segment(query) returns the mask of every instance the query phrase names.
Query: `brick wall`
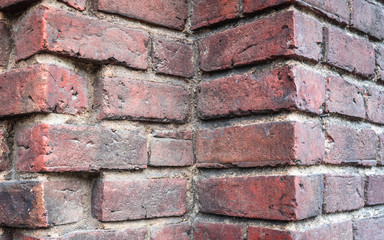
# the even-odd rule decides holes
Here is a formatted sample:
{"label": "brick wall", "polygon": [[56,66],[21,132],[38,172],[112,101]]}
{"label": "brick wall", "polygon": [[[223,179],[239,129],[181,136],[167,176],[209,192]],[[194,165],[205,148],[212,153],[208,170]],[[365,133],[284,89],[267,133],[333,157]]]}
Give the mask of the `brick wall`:
{"label": "brick wall", "polygon": [[315,239],[359,240],[384,239],[384,24],[384,2],[379,0],[53,0],[0,0],[0,240],[53,240],[102,239],[155,240],[159,239],[206,240],[224,239],[229,240],[290,240]]}

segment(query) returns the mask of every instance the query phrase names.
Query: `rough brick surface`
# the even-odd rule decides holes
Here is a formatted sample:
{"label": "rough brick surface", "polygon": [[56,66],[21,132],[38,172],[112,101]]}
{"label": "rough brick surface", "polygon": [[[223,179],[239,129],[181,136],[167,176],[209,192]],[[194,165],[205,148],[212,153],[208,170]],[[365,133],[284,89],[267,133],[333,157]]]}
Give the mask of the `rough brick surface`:
{"label": "rough brick surface", "polygon": [[89,126],[55,125],[41,124],[40,125],[28,126],[18,129],[16,138],[18,146],[17,165],[18,169],[22,171],[40,172],[91,171],[97,171],[105,169],[122,169],[145,168],[147,163],[146,138],[139,131],[133,130],[110,130],[105,128]]}
{"label": "rough brick surface", "polygon": [[128,28],[97,19],[84,16],[70,12],[49,7],[40,7],[25,16],[15,27],[15,38],[14,36],[17,60],[22,60],[40,52],[49,52],[65,56],[74,57],[98,63],[116,63],[139,69],[146,69],[148,64],[148,33],[142,30]]}
{"label": "rough brick surface", "polygon": [[0,3],[0,10],[4,9],[9,10],[19,10],[36,2],[40,0],[2,0]]}
{"label": "rough brick surface", "polygon": [[380,217],[380,218],[359,219],[354,222],[354,240],[380,240],[384,238],[384,218]]}
{"label": "rough brick surface", "polygon": [[69,69],[58,67],[54,65],[49,65],[43,64],[41,65],[34,65],[11,71],[0,74],[0,116],[8,116],[31,113],[38,112],[48,113],[50,112],[75,114],[83,112],[88,107],[88,84],[87,80]]}
{"label": "rough brick surface", "polygon": [[86,0],[59,0],[59,1],[64,3],[68,5],[69,6],[81,11],[84,11],[86,7]]}
{"label": "rough brick surface", "polygon": [[376,165],[376,156],[377,152],[378,138],[374,130],[370,129],[363,129],[357,130],[351,127],[346,126],[341,124],[326,124],[326,137],[328,144],[326,157],[325,162],[329,164],[354,163],[365,165]]}
{"label": "rough brick surface", "polygon": [[361,31],[369,34],[379,39],[384,39],[384,27],[382,23],[384,20],[384,10],[382,6],[374,4],[371,2],[364,0],[353,0],[353,13],[352,22],[353,26]]}
{"label": "rough brick surface", "polygon": [[198,191],[199,204],[201,212],[230,216],[276,220],[298,220],[318,215],[321,211],[322,199],[322,178],[318,175],[302,176],[298,177],[292,176],[269,176],[247,177],[225,178],[216,178],[204,179],[200,181]]}
{"label": "rough brick surface", "polygon": [[378,123],[384,123],[384,91],[377,89],[379,88],[372,87],[368,87],[367,86],[365,95],[366,99],[366,114],[367,120]]}
{"label": "rough brick surface", "polygon": [[6,67],[8,64],[9,59],[11,50],[11,33],[6,23],[0,20],[0,67]]}
{"label": "rough brick surface", "polygon": [[191,238],[190,239],[191,226],[187,223],[183,223],[179,224],[175,224],[162,226],[156,226],[151,228],[151,240],[158,240],[171,239],[186,240],[190,240]]}
{"label": "rough brick surface", "polygon": [[169,39],[165,37],[161,36],[157,36],[154,40],[153,47],[153,61],[155,70],[157,73],[161,73],[178,76],[185,77],[191,77],[194,75],[193,56],[193,48],[191,43],[178,39]]}
{"label": "rough brick surface", "polygon": [[384,134],[380,134],[379,137],[379,159],[378,164],[380,165],[384,165]]}
{"label": "rough brick surface", "polygon": [[383,83],[384,79],[384,48],[383,46],[379,46],[376,50],[376,54],[377,64],[379,67],[378,71],[380,76],[380,79]]}
{"label": "rough brick surface", "polygon": [[300,164],[309,165],[318,163],[322,160],[324,152],[324,137],[319,124],[311,123],[287,122],[274,122],[276,123],[257,124],[253,125],[228,127],[213,129],[204,129],[196,131],[196,159],[198,166],[205,167],[222,167],[226,165],[235,165],[240,167],[286,165],[287,164],[291,165]]}
{"label": "rough brick surface", "polygon": [[215,223],[205,222],[199,221],[201,222],[196,222],[194,225],[194,240],[198,240],[217,239],[228,240],[242,239],[242,232],[243,228],[241,225],[229,224]]}
{"label": "rough brick surface", "polygon": [[182,87],[169,84],[118,78],[119,77],[103,77],[99,82],[97,87],[96,104],[100,110],[99,117],[103,119],[126,119],[165,122],[186,122],[189,112],[189,93]]}
{"label": "rough brick surface", "polygon": [[315,20],[296,11],[288,11],[272,16],[260,19],[254,22],[239,26],[235,28],[216,33],[204,38],[200,42],[199,47],[201,62],[201,69],[204,71],[211,71],[231,68],[234,66],[239,66],[272,59],[279,57],[294,56],[298,56],[310,59],[317,60],[321,58],[321,47],[317,44],[322,42],[322,29],[320,23]]}
{"label": "rough brick surface", "polygon": [[357,175],[325,175],[324,178],[324,206],[323,210],[327,213],[345,211],[358,209],[364,206],[364,180],[361,176]]}
{"label": "rough brick surface", "polygon": [[384,204],[384,191],[381,189],[384,189],[384,175],[367,175],[366,178],[365,183],[366,181],[365,189],[365,193],[366,205],[373,205]]}
{"label": "rough brick surface", "polygon": [[96,0],[96,8],[101,11],[117,14],[131,18],[136,19],[155,24],[179,30],[183,30],[185,22],[187,18],[187,0],[146,0],[148,1],[136,0],[123,1],[117,0]]}
{"label": "rough brick surface", "polygon": [[9,162],[10,158],[9,157],[10,152],[11,152],[7,142],[7,133],[4,128],[0,128],[0,171],[4,170],[9,166]]}
{"label": "rough brick surface", "polygon": [[186,210],[186,179],[164,179],[123,180],[101,180],[97,181],[93,189],[92,204],[93,215],[100,221],[114,221],[155,218],[156,217],[179,216],[183,215]]}
{"label": "rough brick surface", "polygon": [[322,113],[322,106],[325,100],[325,91],[324,78],[317,73],[300,67],[285,67],[269,71],[265,71],[257,73],[238,75],[231,77],[222,78],[208,82],[203,83],[199,85],[199,92],[197,109],[200,117],[204,119],[209,118],[216,118],[226,116],[230,116],[247,115],[253,112],[260,113],[268,111],[291,110],[297,109],[310,112],[318,113]]}
{"label": "rough brick surface", "polygon": [[344,32],[333,27],[325,28],[325,34],[326,38],[325,43],[325,61],[329,64],[336,67],[343,69],[349,72],[355,73],[367,78],[372,77],[375,72],[375,54],[373,46],[371,43],[364,39],[353,36],[348,35]]}
{"label": "rough brick surface", "polygon": [[193,151],[192,147],[193,147],[192,141],[188,140],[177,139],[167,138],[155,138],[157,137],[151,139],[150,146],[151,151],[149,163],[150,166],[191,166],[193,163]]}

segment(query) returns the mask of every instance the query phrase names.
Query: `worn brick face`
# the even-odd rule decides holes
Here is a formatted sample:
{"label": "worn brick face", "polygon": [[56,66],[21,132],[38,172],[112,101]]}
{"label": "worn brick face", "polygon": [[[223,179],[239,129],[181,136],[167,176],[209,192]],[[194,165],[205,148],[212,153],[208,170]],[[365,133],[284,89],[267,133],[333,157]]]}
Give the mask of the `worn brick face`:
{"label": "worn brick face", "polygon": [[379,46],[376,50],[376,62],[379,68],[378,67],[378,72],[380,76],[380,79],[378,80],[384,81],[384,48],[383,46]]}
{"label": "worn brick face", "polygon": [[190,237],[191,227],[189,223],[182,223],[180,224],[176,224],[161,226],[156,226],[151,228],[151,240],[176,239],[181,240],[188,240],[192,239]]}
{"label": "worn brick face", "polygon": [[365,94],[366,100],[366,112],[367,120],[378,123],[384,123],[384,91],[381,90],[375,87],[367,87],[366,90]]}
{"label": "worn brick face", "polygon": [[384,238],[384,218],[380,217],[375,218],[359,219],[354,222],[354,240],[379,240]]}
{"label": "worn brick face", "polygon": [[196,222],[194,225],[194,238],[195,240],[218,239],[229,240],[242,239],[242,234],[243,228],[241,225],[229,224],[215,223],[205,222],[199,221],[201,222]]}
{"label": "worn brick face", "polygon": [[192,141],[188,140],[167,138],[161,138],[155,137],[151,139],[150,146],[151,151],[149,165],[152,166],[191,166],[193,163],[193,151],[192,147],[193,147]]}
{"label": "worn brick face", "polygon": [[38,0],[2,0],[0,3],[0,10],[4,9],[9,10],[21,10],[19,9],[30,5],[34,3],[40,1]]}
{"label": "worn brick face", "polygon": [[367,177],[366,175],[365,194],[366,204],[369,205],[373,205],[384,204],[384,191],[381,190],[384,189],[384,175],[368,175]]}
{"label": "worn brick face", "polygon": [[384,39],[384,26],[381,24],[384,20],[384,9],[380,5],[376,5],[371,2],[364,0],[353,0],[353,14],[352,23],[354,27],[379,39]]}
{"label": "worn brick face", "polygon": [[9,59],[11,50],[11,34],[10,30],[8,26],[5,22],[0,20],[0,67],[6,67],[8,64]]}
{"label": "worn brick face", "polygon": [[81,11],[84,11],[86,7],[86,0],[57,0],[64,3],[68,5],[69,6]]}
{"label": "worn brick face", "polygon": [[7,133],[4,128],[0,128],[0,171],[7,169],[10,163],[9,162],[10,158],[9,157],[11,150],[9,147],[6,139],[8,134]]}

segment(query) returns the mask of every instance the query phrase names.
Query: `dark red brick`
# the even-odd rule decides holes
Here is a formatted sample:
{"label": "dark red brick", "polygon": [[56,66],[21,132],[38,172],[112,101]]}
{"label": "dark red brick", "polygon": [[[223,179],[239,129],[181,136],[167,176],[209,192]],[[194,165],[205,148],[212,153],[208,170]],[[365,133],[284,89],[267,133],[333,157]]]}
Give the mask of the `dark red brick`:
{"label": "dark red brick", "polygon": [[323,211],[326,213],[340,212],[344,211],[355,210],[360,208],[364,206],[364,179],[359,175],[324,175],[324,204]]}
{"label": "dark red brick", "polygon": [[0,10],[6,9],[5,10],[14,10],[21,11],[19,10],[25,8],[28,6],[33,4],[34,3],[40,1],[38,0],[1,0],[0,3]]}
{"label": "dark red brick", "polygon": [[0,116],[8,116],[31,113],[37,112],[50,113],[48,112],[62,113],[77,114],[85,111],[88,105],[88,83],[86,79],[78,75],[73,71],[53,65],[41,64],[43,65],[34,65],[11,71],[0,74]]}
{"label": "dark red brick", "polygon": [[151,139],[150,146],[151,151],[149,163],[150,166],[189,166],[193,165],[193,145],[191,140],[176,139],[168,138],[159,138],[155,137]]}
{"label": "dark red brick", "polygon": [[371,87],[367,87],[365,96],[366,100],[366,110],[367,120],[378,123],[384,123],[384,91],[377,89],[379,88]]}
{"label": "dark red brick", "polygon": [[297,220],[319,215],[321,211],[322,199],[322,178],[318,175],[310,176],[269,176],[247,177],[225,178],[216,178],[204,179],[200,181],[198,189],[198,197],[201,212],[222,215],[251,218],[267,219],[272,220]]}
{"label": "dark red brick", "polygon": [[196,222],[194,225],[194,239],[197,240],[211,240],[215,239],[228,240],[241,240],[242,238],[242,232],[243,228],[241,225],[229,224],[217,223],[203,222],[199,221],[201,222]]}
{"label": "dark red brick", "polygon": [[331,164],[352,163],[366,165],[376,165],[376,158],[378,142],[377,136],[374,130],[370,129],[359,129],[359,130],[340,124],[327,124],[326,129],[327,151],[325,161],[326,163]]}
{"label": "dark red brick", "polygon": [[376,62],[379,68],[378,67],[378,71],[380,76],[380,81],[384,82],[384,48],[383,46],[379,46],[376,50]]}
{"label": "dark red brick", "polygon": [[384,190],[383,192],[384,186],[384,175],[367,175],[366,178],[365,183],[366,181],[365,189],[365,193],[366,205],[373,205],[384,204]]}
{"label": "dark red brick", "polygon": [[57,0],[64,3],[71,7],[72,7],[78,10],[83,11],[86,9],[86,0]]}
{"label": "dark red brick", "polygon": [[196,29],[218,23],[227,20],[239,17],[239,0],[194,0],[192,6],[193,10],[192,17],[192,29]]}
{"label": "dark red brick", "polygon": [[326,44],[325,51],[325,61],[332,66],[340,68],[352,73],[355,73],[367,78],[372,77],[375,73],[375,52],[372,44],[364,39],[353,36],[348,35],[340,30],[330,27],[325,29],[325,34],[326,38],[325,43]]}
{"label": "dark red brick", "polygon": [[326,89],[327,93],[326,102],[326,112],[336,113],[356,117],[363,118],[365,117],[364,94],[364,89],[342,78],[334,76],[327,77]]}
{"label": "dark red brick", "polygon": [[35,54],[43,52],[49,52],[70,57],[74,57],[85,60],[98,63],[114,63],[140,69],[146,69],[148,64],[148,42],[149,36],[147,32],[141,30],[128,28],[117,24],[113,24],[94,18],[87,17],[79,14],[50,7],[40,7],[25,16],[15,27],[14,37],[17,60],[23,60]]}
{"label": "dark red brick", "polygon": [[176,224],[161,226],[156,226],[151,228],[151,240],[166,240],[164,239],[190,240],[191,238],[190,239],[191,226],[187,223],[182,223],[180,224]]}
{"label": "dark red brick", "polygon": [[18,146],[17,163],[18,169],[22,171],[37,172],[96,171],[107,169],[124,169],[145,168],[147,163],[147,153],[146,138],[139,131],[133,130],[111,130],[104,128],[92,126],[55,125],[40,124],[39,125],[27,126],[22,128],[17,131],[16,138]]}
{"label": "dark red brick", "polygon": [[81,203],[81,199],[83,195],[81,184],[76,181],[39,182],[35,181],[21,181],[17,182],[4,182],[0,183],[0,224],[11,227],[25,227],[32,228],[47,227],[53,225],[58,225],[76,222],[82,218],[83,209]]}
{"label": "dark red brick", "polygon": [[115,221],[141,219],[146,219],[159,217],[176,216],[182,216],[186,211],[186,179],[164,179],[121,180],[101,180],[97,181],[93,189],[92,204],[92,211],[94,216],[101,221]]}
{"label": "dark red brick", "polygon": [[200,42],[199,46],[201,65],[202,71],[211,71],[231,68],[231,67],[244,65],[266,60],[291,56],[297,56],[314,60],[318,60],[322,57],[321,48],[318,44],[322,42],[322,28],[319,22],[314,19],[296,11],[287,11],[276,15],[256,20],[256,21],[214,34],[204,38]]}
{"label": "dark red brick", "polygon": [[9,165],[10,149],[9,149],[6,137],[7,137],[7,133],[4,129],[0,128],[0,171],[5,170],[8,166]]}
{"label": "dark red brick", "polygon": [[366,33],[371,35],[379,39],[384,39],[384,27],[382,23],[384,22],[384,11],[382,6],[369,2],[365,0],[353,0],[353,8],[352,25],[359,30]]}
{"label": "dark red brick", "polygon": [[218,79],[200,84],[197,108],[199,116],[204,119],[228,116],[238,116],[261,112],[269,111],[292,110],[297,109],[310,112],[318,113],[322,113],[322,106],[325,101],[325,82],[322,76],[315,72],[299,67],[285,67],[269,71],[265,71],[256,73],[240,75]]}
{"label": "dark red brick", "polygon": [[193,48],[192,43],[183,40],[177,39],[169,39],[163,36],[156,36],[153,42],[153,60],[154,68],[157,73],[161,73],[178,76],[185,77],[191,77],[194,75],[193,54]]}
{"label": "dark red brick", "polygon": [[162,26],[179,30],[183,30],[185,22],[187,18],[187,4],[186,0],[148,0],[144,1],[140,0],[131,0],[127,1],[113,0],[97,0],[95,5],[97,10],[109,13],[117,14],[131,18],[140,20]]}
{"label": "dark red brick", "polygon": [[9,59],[11,50],[11,33],[6,23],[0,20],[0,67],[6,67],[8,64]]}
{"label": "dark red brick", "polygon": [[103,119],[124,119],[150,121],[163,122],[175,122],[182,123],[187,120],[189,112],[189,93],[182,87],[169,84],[146,81],[133,80],[128,78],[108,77],[104,77],[98,82],[96,97],[96,107],[100,109],[99,117]]}
{"label": "dark red brick", "polygon": [[297,164],[309,165],[318,163],[322,160],[324,152],[324,138],[320,125],[313,123],[285,122],[274,122],[276,123],[254,124],[256,125],[226,127],[214,129],[208,129],[198,130],[196,134],[196,160],[199,167],[220,167],[234,165],[241,167],[287,165],[285,164],[293,165]]}
{"label": "dark red brick", "polygon": [[378,217],[380,218],[375,218],[359,219],[355,221],[353,226],[354,230],[354,240],[379,240],[384,239],[384,218],[382,217]]}

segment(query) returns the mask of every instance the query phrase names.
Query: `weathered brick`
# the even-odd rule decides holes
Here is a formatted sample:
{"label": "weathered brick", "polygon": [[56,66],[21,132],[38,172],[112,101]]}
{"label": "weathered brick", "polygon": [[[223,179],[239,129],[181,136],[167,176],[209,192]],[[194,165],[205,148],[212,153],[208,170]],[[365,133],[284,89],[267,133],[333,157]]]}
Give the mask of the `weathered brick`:
{"label": "weathered brick", "polygon": [[200,212],[231,216],[275,220],[298,220],[318,215],[321,211],[322,199],[322,178],[318,175],[310,176],[269,176],[247,177],[225,178],[216,178],[204,179],[199,182],[198,193]]}
{"label": "weathered brick", "polygon": [[83,195],[81,184],[77,181],[38,182],[36,181],[20,181],[16,182],[4,182],[0,183],[0,224],[12,227],[25,227],[32,228],[47,227],[53,225],[58,225],[76,222],[82,218],[83,209],[81,203],[81,199]]}
{"label": "weathered brick", "polygon": [[191,77],[194,75],[193,54],[193,50],[192,43],[183,40],[177,39],[169,39],[163,36],[156,36],[153,42],[153,60],[154,68],[157,73],[161,73],[178,76],[185,77]]}
{"label": "weathered brick", "polygon": [[359,219],[355,221],[353,226],[354,230],[354,240],[379,240],[384,239],[384,219],[383,217],[380,217],[376,218]]}
{"label": "weathered brick", "polygon": [[156,226],[151,228],[151,240],[162,240],[167,239],[188,240],[192,239],[190,238],[191,226],[187,223],[182,223],[180,224],[176,224],[161,226]]}
{"label": "weathered brick", "polygon": [[11,50],[11,33],[6,23],[0,20],[0,67],[6,67],[8,64],[9,59]]}
{"label": "weathered brick", "polygon": [[364,179],[359,175],[324,175],[324,203],[323,212],[328,213],[346,211],[358,209],[364,206]]}
{"label": "weathered brick", "polygon": [[375,73],[375,54],[373,46],[371,43],[364,39],[353,36],[348,35],[340,30],[330,27],[325,29],[325,57],[325,61],[332,66],[340,68],[352,73],[355,73],[367,78],[372,77]]}
{"label": "weathered brick", "polygon": [[376,50],[376,62],[379,68],[378,69],[379,74],[380,78],[381,81],[384,82],[384,48],[383,46],[379,46]]}
{"label": "weathered brick", "polygon": [[71,7],[72,7],[78,10],[83,11],[86,9],[86,0],[57,0],[64,3]]}
{"label": "weathered brick", "polygon": [[200,42],[199,47],[201,63],[201,69],[204,71],[212,71],[231,68],[231,67],[244,65],[266,60],[291,56],[297,56],[314,60],[318,60],[322,57],[321,48],[318,43],[322,43],[322,28],[319,22],[314,19],[296,11],[287,11],[276,15],[260,19],[254,22],[239,26],[235,28],[216,33],[204,38]]}
{"label": "weathered brick", "polygon": [[0,10],[15,10],[19,11],[19,10],[27,7],[28,6],[33,4],[34,3],[40,1],[38,0],[1,0],[0,3]]}
{"label": "weathered brick", "polygon": [[366,205],[373,205],[384,204],[384,190],[383,192],[384,186],[384,175],[367,175],[366,178],[365,183],[366,181],[365,190],[365,195]]}
{"label": "weathered brick", "polygon": [[342,78],[335,76],[327,76],[326,87],[327,96],[326,99],[326,111],[332,113],[336,113],[356,117],[363,118],[365,117],[364,94],[364,89]]}
{"label": "weathered brick", "polygon": [[176,139],[168,138],[159,138],[155,137],[151,139],[150,146],[151,151],[149,163],[150,166],[189,166],[193,165],[193,145],[191,140]]}
{"label": "weathered brick", "polygon": [[22,171],[35,172],[98,171],[105,169],[124,169],[145,168],[147,163],[147,159],[146,138],[139,131],[133,130],[112,130],[100,127],[91,126],[58,125],[38,124],[40,125],[26,126],[17,131],[16,138],[18,146],[17,165],[18,169]]}
{"label": "weathered brick", "polygon": [[239,0],[194,0],[192,7],[193,11],[192,16],[192,29],[194,30],[203,27],[208,26],[227,20],[237,18],[239,15]]}
{"label": "weathered brick", "polygon": [[155,24],[179,30],[183,30],[185,22],[187,18],[187,4],[186,0],[145,0],[147,1],[135,0],[124,1],[116,0],[97,0],[95,5],[97,10],[109,13],[117,14],[131,18],[136,19]]}
{"label": "weathered brick", "polygon": [[9,158],[10,150],[8,146],[6,136],[7,138],[7,133],[4,129],[0,128],[0,171],[4,170],[8,167],[9,163]]}
{"label": "weathered brick", "polygon": [[366,114],[367,120],[378,123],[384,123],[384,91],[377,89],[379,88],[372,87],[368,87],[367,86],[365,95],[366,101]]}
{"label": "weathered brick", "polygon": [[43,65],[34,65],[15,70],[10,71],[0,74],[0,116],[8,116],[38,112],[48,113],[50,112],[76,114],[83,112],[87,108],[88,102],[88,83],[86,79],[78,75],[73,71],[53,65],[41,64]]}
{"label": "weathered brick", "polygon": [[163,131],[157,130],[158,131],[154,131],[153,136],[159,138],[166,138],[182,140],[192,140],[192,131],[188,130],[184,131],[169,131],[167,130]]}
{"label": "weathered brick", "polygon": [[92,211],[94,216],[101,221],[114,221],[140,219],[144,219],[171,216],[180,216],[184,214],[186,210],[186,179],[164,179],[123,180],[101,180],[97,181],[93,189],[92,204]]}
{"label": "weathered brick", "polygon": [[317,164],[322,160],[324,152],[324,138],[320,125],[315,123],[283,122],[277,122],[273,123],[257,124],[253,125],[228,127],[213,129],[204,129],[196,131],[196,160],[199,167],[222,167],[228,165],[235,165],[240,167],[244,167],[284,165],[288,164],[290,165],[301,164],[306,165]]}
{"label": "weathered brick", "polygon": [[379,134],[379,159],[378,164],[380,165],[384,165],[384,134]]}
{"label": "weathered brick", "polygon": [[256,0],[244,0],[243,12],[246,13],[251,13],[256,12],[269,8],[276,7],[280,5],[292,3],[294,3],[298,0],[262,0],[264,1]]}
{"label": "weathered brick", "polygon": [[194,239],[197,240],[209,240],[213,239],[232,240],[238,240],[242,239],[242,231],[243,227],[241,225],[229,224],[218,223],[204,222],[199,221],[194,224]]}
{"label": "weathered brick", "polygon": [[299,67],[285,67],[270,71],[266,71],[223,78],[203,83],[199,85],[199,91],[197,109],[199,116],[204,119],[221,117],[226,116],[238,116],[267,111],[294,110],[297,109],[304,111],[313,112],[318,114],[322,113],[322,106],[325,101],[325,82],[322,76],[315,72]]}
{"label": "weathered brick", "polygon": [[357,130],[347,126],[340,124],[326,124],[326,137],[328,144],[325,162],[331,164],[352,163],[366,165],[376,165],[376,160],[378,138],[374,130],[370,129],[363,129]]}
{"label": "weathered brick", "polygon": [[65,56],[77,58],[98,63],[115,63],[139,69],[146,69],[148,64],[148,41],[149,37],[148,33],[142,30],[127,28],[117,24],[113,24],[94,18],[84,16],[79,14],[50,7],[39,7],[21,19],[14,29],[15,32],[14,37],[17,60],[22,60],[41,52],[49,52]]}
{"label": "weathered brick", "polygon": [[384,12],[383,7],[372,3],[365,0],[353,0],[353,10],[352,25],[356,28],[361,31],[369,34],[379,39],[384,39],[384,27],[382,23],[384,22]]}
{"label": "weathered brick", "polygon": [[164,122],[175,122],[182,123],[187,120],[189,112],[189,93],[182,87],[169,84],[146,81],[134,80],[125,78],[111,77],[103,77],[98,83],[96,97],[96,108],[100,108],[99,117],[103,119],[125,119],[151,121]]}

